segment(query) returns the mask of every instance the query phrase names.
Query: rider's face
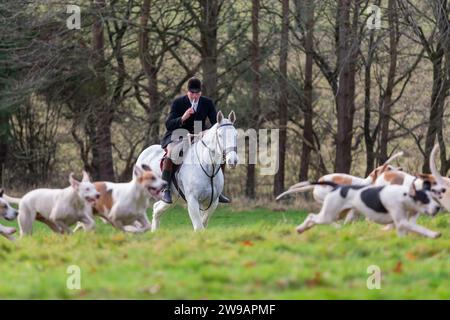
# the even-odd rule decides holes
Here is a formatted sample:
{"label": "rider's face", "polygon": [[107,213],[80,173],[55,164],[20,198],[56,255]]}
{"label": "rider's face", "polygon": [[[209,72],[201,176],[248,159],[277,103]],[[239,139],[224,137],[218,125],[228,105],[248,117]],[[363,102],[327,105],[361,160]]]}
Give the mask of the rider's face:
{"label": "rider's face", "polygon": [[201,91],[196,93],[189,91],[187,93],[188,97],[190,100],[191,101],[198,101],[201,95]]}

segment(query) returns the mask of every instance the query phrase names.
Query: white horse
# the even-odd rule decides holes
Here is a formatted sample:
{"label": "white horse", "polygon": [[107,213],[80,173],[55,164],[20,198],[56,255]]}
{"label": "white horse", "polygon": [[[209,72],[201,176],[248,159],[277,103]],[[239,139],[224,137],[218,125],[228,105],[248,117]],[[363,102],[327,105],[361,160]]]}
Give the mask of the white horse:
{"label": "white horse", "polygon": [[[218,199],[223,190],[224,178],[220,165],[223,161],[224,155],[227,166],[233,168],[238,164],[237,145],[237,132],[234,126],[236,118],[234,111],[229,114],[228,119],[225,118],[220,110],[217,115],[217,123],[208,130],[186,150],[184,150],[183,162],[175,174],[179,188],[186,198],[189,215],[195,231],[201,230],[207,227],[208,221],[218,204]],[[152,145],[146,149],[139,155],[136,165],[140,166],[146,163],[157,175],[161,176],[160,162],[164,154],[164,150],[158,145]],[[159,226],[160,219],[164,212],[172,206],[160,200],[153,205],[153,213],[151,229],[153,233]],[[173,195],[179,199],[180,195],[172,182],[171,187]]]}

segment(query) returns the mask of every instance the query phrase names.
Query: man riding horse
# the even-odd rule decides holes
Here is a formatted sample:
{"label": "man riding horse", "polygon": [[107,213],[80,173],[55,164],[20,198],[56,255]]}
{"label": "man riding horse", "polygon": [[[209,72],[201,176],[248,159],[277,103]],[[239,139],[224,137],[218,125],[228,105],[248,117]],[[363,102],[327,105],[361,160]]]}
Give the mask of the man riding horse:
{"label": "man riding horse", "polygon": [[[162,179],[167,182],[167,186],[162,192],[162,201],[168,203],[172,203],[172,198],[170,189],[173,167],[173,160],[178,159],[183,141],[184,137],[180,136],[179,139],[173,140],[172,136],[175,130],[180,129],[185,129],[185,132],[194,133],[194,122],[198,121],[201,122],[202,130],[206,129],[205,123],[207,117],[213,126],[216,122],[217,114],[214,103],[210,98],[201,96],[201,88],[202,84],[200,80],[196,78],[192,78],[188,80],[187,90],[187,94],[174,100],[172,104],[170,112],[165,124],[167,131],[161,141],[161,146],[166,152],[166,156],[163,162],[162,175]],[[219,197],[219,202],[224,203],[228,203],[232,201],[224,195],[222,193]],[[222,172],[224,172],[224,164],[221,165]]]}

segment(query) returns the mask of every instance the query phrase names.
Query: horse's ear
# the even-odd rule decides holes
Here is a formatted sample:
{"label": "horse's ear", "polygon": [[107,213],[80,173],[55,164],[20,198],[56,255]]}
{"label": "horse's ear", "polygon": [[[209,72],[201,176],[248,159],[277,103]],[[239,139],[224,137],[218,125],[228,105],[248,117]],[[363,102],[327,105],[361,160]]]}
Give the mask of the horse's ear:
{"label": "horse's ear", "polygon": [[234,111],[232,110],[229,115],[228,118],[233,124],[234,124],[236,120],[236,116]]}
{"label": "horse's ear", "polygon": [[216,117],[217,123],[221,123],[224,117],[222,112],[220,110],[217,114],[217,119]]}

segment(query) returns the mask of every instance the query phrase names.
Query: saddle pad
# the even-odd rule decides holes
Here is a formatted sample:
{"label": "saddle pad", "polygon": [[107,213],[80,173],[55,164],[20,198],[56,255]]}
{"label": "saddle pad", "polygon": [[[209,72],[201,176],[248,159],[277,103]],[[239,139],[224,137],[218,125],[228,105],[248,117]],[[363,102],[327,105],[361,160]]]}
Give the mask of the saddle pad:
{"label": "saddle pad", "polygon": [[168,150],[164,149],[165,151],[163,156],[160,161],[160,169],[162,173],[163,170],[163,164],[165,159],[167,155],[167,151]]}

